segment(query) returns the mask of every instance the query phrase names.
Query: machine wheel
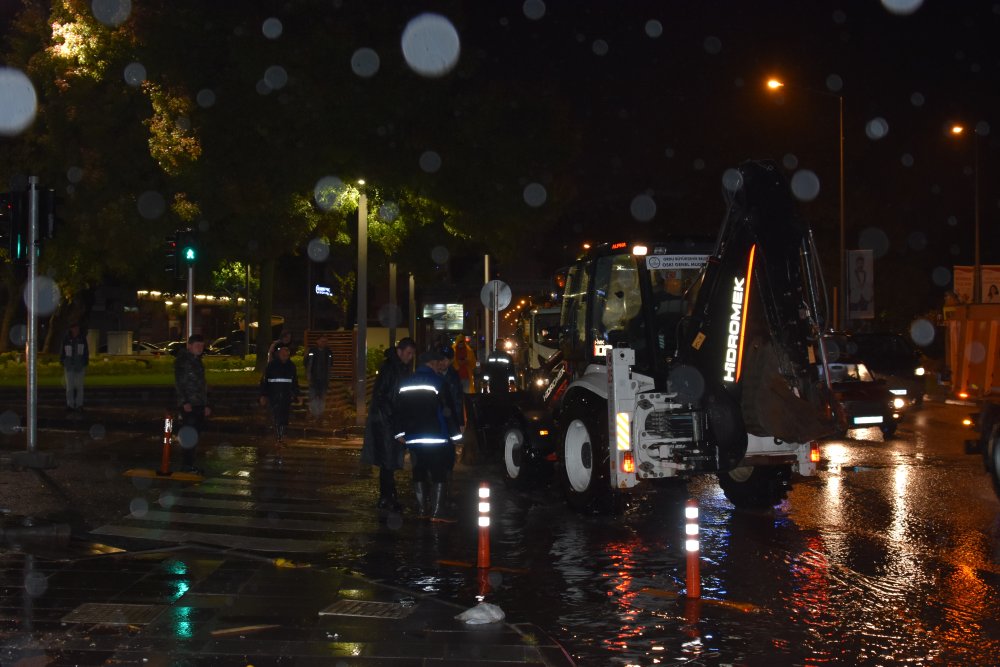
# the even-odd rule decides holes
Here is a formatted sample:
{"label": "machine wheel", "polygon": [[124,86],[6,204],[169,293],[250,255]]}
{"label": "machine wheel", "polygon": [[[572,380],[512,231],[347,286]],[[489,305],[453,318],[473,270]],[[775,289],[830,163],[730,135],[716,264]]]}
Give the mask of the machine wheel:
{"label": "machine wheel", "polygon": [[883,435],[883,439],[887,440],[891,438],[895,435],[897,428],[898,424],[894,420],[890,422],[883,424],[880,428]]}
{"label": "machine wheel", "polygon": [[563,416],[560,443],[560,456],[567,499],[571,506],[580,511],[598,511],[608,508],[612,494],[609,479],[609,459],[607,419],[606,410],[593,408],[586,402],[577,402],[567,408]]}
{"label": "machine wheel", "polygon": [[744,466],[717,473],[720,486],[726,496],[735,507],[743,509],[764,509],[772,507],[784,500],[791,485],[791,467],[787,465],[779,466]]}
{"label": "machine wheel", "polygon": [[505,479],[508,485],[515,486],[523,485],[527,476],[528,459],[526,449],[526,440],[523,427],[518,422],[512,422],[505,427],[502,439],[502,451]]}

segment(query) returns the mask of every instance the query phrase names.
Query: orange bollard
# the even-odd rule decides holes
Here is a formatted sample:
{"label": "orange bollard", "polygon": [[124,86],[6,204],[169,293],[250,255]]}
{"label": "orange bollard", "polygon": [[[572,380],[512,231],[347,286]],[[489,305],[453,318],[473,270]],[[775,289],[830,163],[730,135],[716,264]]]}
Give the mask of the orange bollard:
{"label": "orange bollard", "polygon": [[164,428],[161,467],[157,474],[166,476],[171,474],[170,467],[170,444],[172,437],[172,433],[173,421],[170,415],[167,415],[164,420]]}
{"label": "orange bollard", "polygon": [[685,507],[685,533],[686,537],[685,544],[685,549],[687,553],[686,584],[686,594],[689,599],[700,599],[700,574],[699,569],[700,547],[698,517],[699,513],[697,501],[689,498]]}
{"label": "orange bollard", "polygon": [[490,490],[487,482],[482,482],[479,489],[479,514],[478,518],[479,534],[477,568],[490,568],[490,547],[489,543],[490,511]]}

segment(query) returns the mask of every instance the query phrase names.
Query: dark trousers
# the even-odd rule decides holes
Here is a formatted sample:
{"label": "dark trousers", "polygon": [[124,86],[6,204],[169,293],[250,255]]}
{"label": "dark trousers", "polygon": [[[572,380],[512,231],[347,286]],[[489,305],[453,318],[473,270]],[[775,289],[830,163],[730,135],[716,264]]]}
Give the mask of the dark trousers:
{"label": "dark trousers", "polygon": [[448,473],[454,464],[455,453],[453,444],[448,444],[414,446],[410,448],[413,482],[420,482],[428,481],[428,475],[432,484],[446,483]]}
{"label": "dark trousers", "polygon": [[[189,467],[194,465],[196,449],[205,418],[205,406],[193,406],[190,412],[185,412],[181,406],[180,411],[180,424],[175,429],[175,433],[178,437],[182,453],[182,466]],[[186,432],[182,432],[185,428],[190,429]]]}
{"label": "dark trousers", "polygon": [[388,469],[384,467],[379,467],[379,481],[380,497],[385,498],[396,498],[396,490],[394,476],[394,470]]}

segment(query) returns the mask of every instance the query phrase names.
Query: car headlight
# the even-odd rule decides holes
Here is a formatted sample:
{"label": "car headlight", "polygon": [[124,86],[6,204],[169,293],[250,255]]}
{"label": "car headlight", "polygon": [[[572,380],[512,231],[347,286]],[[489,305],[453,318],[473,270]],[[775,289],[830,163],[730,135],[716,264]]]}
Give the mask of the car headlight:
{"label": "car headlight", "polygon": [[906,400],[900,397],[895,397],[892,402],[894,409],[899,410],[906,406]]}
{"label": "car headlight", "polygon": [[918,367],[914,370],[914,374],[917,376],[924,376],[926,370],[922,367]]}

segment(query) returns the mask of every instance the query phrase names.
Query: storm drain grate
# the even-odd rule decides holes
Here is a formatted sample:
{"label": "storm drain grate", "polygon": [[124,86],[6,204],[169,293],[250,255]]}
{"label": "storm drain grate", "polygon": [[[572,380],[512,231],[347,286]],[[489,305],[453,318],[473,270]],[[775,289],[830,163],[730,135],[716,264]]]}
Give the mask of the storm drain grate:
{"label": "storm drain grate", "polygon": [[319,615],[333,615],[393,619],[400,619],[409,615],[413,610],[414,606],[407,606],[397,603],[378,602],[349,600],[345,599],[334,603],[319,612]]}
{"label": "storm drain grate", "polygon": [[110,625],[141,625],[150,623],[158,616],[165,607],[161,605],[98,603],[84,603],[73,610],[60,620],[66,623],[86,623]]}

